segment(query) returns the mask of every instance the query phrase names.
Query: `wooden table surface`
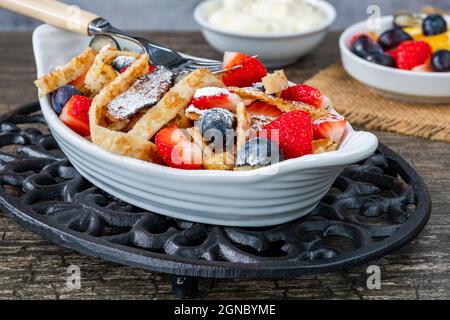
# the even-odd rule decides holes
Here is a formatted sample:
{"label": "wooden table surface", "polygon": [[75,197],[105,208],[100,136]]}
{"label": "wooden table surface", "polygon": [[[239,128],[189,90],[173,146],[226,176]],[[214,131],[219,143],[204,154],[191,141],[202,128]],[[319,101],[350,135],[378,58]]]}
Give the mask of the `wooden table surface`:
{"label": "wooden table surface", "polygon": [[[450,144],[435,142],[397,134],[376,132],[381,141],[412,163],[427,183],[433,200],[433,210],[430,222],[421,235],[404,249],[372,263],[381,267],[382,286],[380,290],[369,290],[366,285],[366,266],[356,268],[349,272],[305,276],[292,279],[264,280],[201,280],[202,298],[215,299],[233,298],[238,299],[280,298],[333,299],[450,299]],[[0,299],[172,299],[170,292],[171,285],[169,276],[127,267],[103,261],[97,258],[83,256],[74,251],[57,246],[24,229],[0,213]],[[0,113],[19,105],[36,99],[36,90],[33,85],[35,72],[30,33],[0,33]],[[338,59],[337,33],[331,33],[319,50],[288,69],[287,73],[292,81],[301,82]],[[219,58],[218,54],[213,52],[198,33],[152,33],[144,35],[184,52],[205,57]],[[81,268],[81,290],[69,291],[66,287],[67,267],[74,264]]]}

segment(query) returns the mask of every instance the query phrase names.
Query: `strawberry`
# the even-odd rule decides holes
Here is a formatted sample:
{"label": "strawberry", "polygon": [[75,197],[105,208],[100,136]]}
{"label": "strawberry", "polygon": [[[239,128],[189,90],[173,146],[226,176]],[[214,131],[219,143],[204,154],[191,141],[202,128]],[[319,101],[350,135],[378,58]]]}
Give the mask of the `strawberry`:
{"label": "strawberry", "polygon": [[346,126],[346,118],[339,116],[333,116],[335,115],[329,117],[323,118],[315,121],[313,125],[314,131],[314,140],[326,139],[330,139],[335,142],[339,143],[344,133]]}
{"label": "strawberry", "polygon": [[258,59],[236,52],[226,52],[224,58],[224,63],[223,65],[224,69],[229,69],[239,65],[243,66],[239,69],[223,73],[222,79],[226,86],[245,87],[249,87],[256,83],[260,82],[267,74],[267,70],[262,63]]}
{"label": "strawberry", "polygon": [[299,157],[313,153],[313,124],[311,115],[307,112],[300,110],[297,110],[282,114],[276,120],[265,126],[265,132],[261,133],[261,135],[278,142],[286,159],[290,159]]}
{"label": "strawberry", "polygon": [[397,48],[386,52],[393,57],[396,62],[398,68],[405,70],[410,70],[420,65],[425,64],[427,60],[431,57],[432,53],[431,46],[427,42],[421,41],[405,41],[400,44]]}
{"label": "strawberry", "polygon": [[235,113],[237,104],[241,101],[240,97],[234,93],[226,89],[222,88],[210,87],[205,87],[197,90],[191,103],[193,105],[197,108],[203,110],[214,108],[220,108],[227,109]]}
{"label": "strawberry", "polygon": [[263,116],[272,118],[276,118],[284,113],[275,106],[271,105],[261,101],[256,101],[246,107],[246,111],[253,117],[254,116]]}
{"label": "strawberry", "polygon": [[86,97],[78,95],[73,95],[64,107],[60,116],[61,121],[62,121],[69,127],[80,135],[85,137],[90,135],[89,114],[89,110],[91,106],[93,99]]}
{"label": "strawberry", "polygon": [[156,66],[152,65],[151,65],[148,70],[147,73],[148,74],[154,73],[152,72],[156,70]]}
{"label": "strawberry", "polygon": [[228,51],[224,53],[223,66],[225,68],[230,68],[237,65],[241,65],[248,56],[242,53],[236,52],[232,52]]}
{"label": "strawberry", "polygon": [[87,72],[86,72],[76,79],[69,83],[71,85],[72,85],[78,89],[81,90],[84,88],[85,84],[85,79]]}
{"label": "strawberry", "polygon": [[300,102],[308,104],[316,108],[326,108],[329,103],[328,98],[322,94],[319,90],[310,86],[303,84],[297,85],[284,90],[281,94],[281,98],[288,100]]}
{"label": "strawberry", "polygon": [[202,165],[202,150],[197,144],[190,142],[182,130],[175,125],[170,125],[160,130],[155,138],[155,142],[158,152],[165,164],[171,167],[188,170],[194,170],[201,169]]}

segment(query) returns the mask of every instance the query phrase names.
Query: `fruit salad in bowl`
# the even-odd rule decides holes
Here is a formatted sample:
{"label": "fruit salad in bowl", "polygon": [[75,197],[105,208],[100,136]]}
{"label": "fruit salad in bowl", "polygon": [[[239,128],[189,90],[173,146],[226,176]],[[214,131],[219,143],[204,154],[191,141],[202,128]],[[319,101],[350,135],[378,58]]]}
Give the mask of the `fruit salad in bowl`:
{"label": "fruit salad in bowl", "polygon": [[[377,138],[370,133],[354,131],[346,119],[333,110],[331,100],[318,89],[302,84],[292,84],[281,69],[270,73],[257,58],[238,52],[227,52],[224,57],[223,71],[215,74],[204,68],[191,72],[176,72],[161,66],[152,65],[147,55],[118,48],[104,47],[97,51],[91,48],[87,39],[44,25],[36,30],[33,39],[39,77],[37,81],[43,113],[56,140],[75,168],[92,183],[115,196],[139,207],[176,218],[205,223],[240,226],[263,226],[287,222],[309,213],[318,203],[344,168],[369,156],[377,149]],[[55,68],[48,66],[56,60],[61,61],[63,56],[65,62]]]}
{"label": "fruit salad in bowl", "polygon": [[340,47],[343,64],[349,74],[370,87],[391,98],[404,100],[417,103],[450,103],[450,93],[447,89],[450,84],[450,31],[449,27],[450,17],[438,14],[416,14],[409,12],[398,12],[393,16],[381,17],[381,28],[376,30],[369,30],[366,22],[362,22],[348,28],[342,35],[340,41]]}
{"label": "fruit salad in bowl", "polygon": [[415,15],[409,12],[402,12],[395,15],[393,26],[379,35],[375,32],[363,33],[355,35],[350,44],[352,52],[361,58],[373,63],[388,67],[423,72],[450,72],[450,31],[446,19],[441,14],[419,15]]}

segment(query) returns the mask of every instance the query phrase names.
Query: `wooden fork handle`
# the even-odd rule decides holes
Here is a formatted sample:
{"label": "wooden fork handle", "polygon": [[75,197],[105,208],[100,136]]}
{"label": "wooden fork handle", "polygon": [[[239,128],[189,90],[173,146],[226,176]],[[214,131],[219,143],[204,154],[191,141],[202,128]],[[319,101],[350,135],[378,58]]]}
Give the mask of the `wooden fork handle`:
{"label": "wooden fork handle", "polygon": [[89,24],[100,16],[83,10],[78,7],[69,5],[53,0],[0,0],[0,7],[41,21],[69,31],[79,33],[85,35],[89,35]]}

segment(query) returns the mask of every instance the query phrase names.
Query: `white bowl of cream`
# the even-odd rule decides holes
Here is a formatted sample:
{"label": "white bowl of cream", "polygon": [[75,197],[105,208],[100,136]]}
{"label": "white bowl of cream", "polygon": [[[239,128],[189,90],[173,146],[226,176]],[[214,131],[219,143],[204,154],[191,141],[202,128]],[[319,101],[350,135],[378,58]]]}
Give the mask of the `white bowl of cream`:
{"label": "white bowl of cream", "polygon": [[336,10],[328,2],[320,0],[208,0],[199,4],[194,11],[194,17],[201,27],[206,40],[218,51],[239,51],[251,55],[258,55],[263,62],[270,67],[279,67],[290,64],[313,50],[322,42],[329,28],[336,19]]}

